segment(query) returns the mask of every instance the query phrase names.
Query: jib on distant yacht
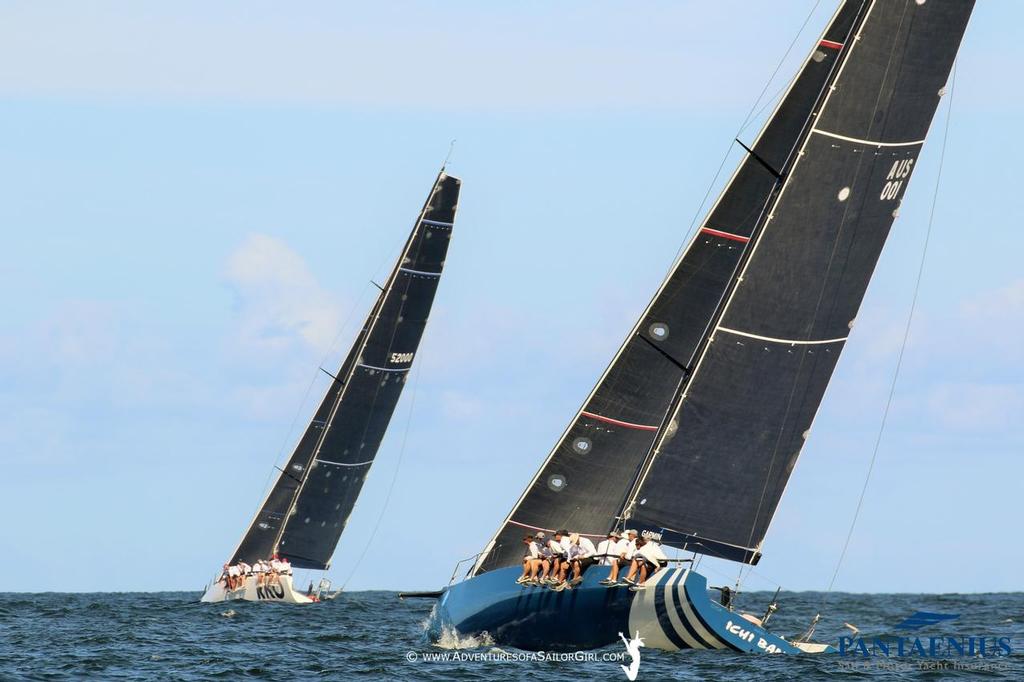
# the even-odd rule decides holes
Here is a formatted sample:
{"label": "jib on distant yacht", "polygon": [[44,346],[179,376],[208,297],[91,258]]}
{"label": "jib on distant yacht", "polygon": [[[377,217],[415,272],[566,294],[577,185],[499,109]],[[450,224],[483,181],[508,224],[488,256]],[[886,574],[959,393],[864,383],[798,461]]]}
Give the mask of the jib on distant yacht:
{"label": "jib on distant yacht", "polygon": [[[498,644],[548,650],[602,647],[638,632],[647,646],[671,650],[698,648],[777,653],[833,651],[829,645],[810,641],[813,624],[803,636],[786,639],[768,629],[767,617],[736,613],[724,599],[711,599],[706,578],[694,569],[703,555],[754,565],[761,557],[762,543],[850,331],[943,93],[974,3],[970,0],[849,0],[842,2],[720,196],[599,381],[500,528],[477,557],[467,577],[441,591],[427,632],[434,641],[453,630],[459,635],[489,634]],[[524,552],[524,534],[567,528],[597,540],[626,527],[670,547],[694,553],[693,558],[668,562],[638,587],[601,585],[609,570],[593,565],[570,590],[518,584]]]}
{"label": "jib on distant yacht", "polygon": [[[326,570],[379,447],[407,379],[429,315],[442,272],[454,223],[462,181],[441,170],[398,259],[345,359],[294,450],[229,561],[231,566],[260,564],[273,558],[294,568]],[[324,580],[314,593],[297,591],[288,570],[269,574],[218,576],[207,588],[200,601],[213,602],[235,599],[305,603],[316,601],[320,591],[331,587]]]}

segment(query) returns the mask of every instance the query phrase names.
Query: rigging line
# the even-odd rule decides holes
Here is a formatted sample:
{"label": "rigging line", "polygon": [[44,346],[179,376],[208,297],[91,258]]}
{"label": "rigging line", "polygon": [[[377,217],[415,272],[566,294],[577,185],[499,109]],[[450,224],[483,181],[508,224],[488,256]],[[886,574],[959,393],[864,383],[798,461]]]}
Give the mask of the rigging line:
{"label": "rigging line", "polygon": [[801,26],[791,42],[755,101],[755,102],[740,128],[736,137],[753,121],[754,113],[771,84],[777,76],[789,55],[793,49],[820,4],[821,0],[816,0]]}
{"label": "rigging line", "polygon": [[[268,472],[263,488],[265,494],[257,503],[254,516],[258,514],[264,503],[273,480],[277,462],[288,455],[287,448],[292,439],[300,415],[304,413],[307,402],[323,366],[334,352],[340,340],[349,329],[358,312],[364,309],[362,305],[371,284],[380,287],[371,279],[366,282],[349,311],[339,330],[327,348],[315,370],[300,402],[297,407],[283,441],[275,455],[274,463]],[[387,252],[373,272],[378,272],[388,262],[390,254],[395,250],[392,246]]]}
{"label": "rigging line", "polygon": [[[768,472],[761,492],[747,544],[751,544],[759,522],[769,484],[775,465],[784,432],[789,421],[797,390],[796,380],[790,392],[783,420],[778,431],[768,467]],[[867,9],[867,14],[859,14],[854,25],[850,30],[850,35],[857,36],[862,31],[873,8],[875,0],[865,0],[862,5],[860,11]],[[835,87],[853,51],[852,44],[841,62],[837,62],[835,74],[830,87]],[[833,245],[825,271],[826,275],[831,271],[839,243],[838,238]],[[819,293],[812,320],[817,321],[825,291],[824,286]],[[894,52],[890,52],[883,78],[884,83],[892,67]],[[848,204],[844,210],[840,226],[840,231],[844,227],[851,208]],[[820,116],[825,109],[830,98],[827,94],[815,116]],[[876,97],[873,111],[878,111],[882,96],[881,89]],[[798,373],[802,371],[806,360],[806,355],[799,360]],[[806,398],[810,388],[806,386],[800,398],[801,404]],[[802,148],[806,148],[813,131],[808,131]],[[903,18],[906,14],[905,7],[898,28],[902,27]],[[863,162],[863,158],[856,163],[858,171]],[[833,301],[833,311],[836,306]],[[767,520],[770,524],[771,517]]]}
{"label": "rigging line", "polygon": [[457,141],[456,139],[451,139],[450,144],[448,152],[441,167],[441,172],[445,171],[454,151],[455,145]]}
{"label": "rigging line", "polygon": [[876,462],[892,405],[917,304],[935,215],[948,139],[956,78],[956,62],[954,61],[950,83],[948,104],[936,179],[926,232],[910,307],[899,352],[882,418],[863,484],[849,529],[838,560],[827,589],[822,598],[822,607],[834,585],[850,544]]}
{"label": "rigging line", "polygon": [[[696,225],[719,179],[733,149],[733,145],[743,132],[764,110],[773,100],[769,100],[763,107],[759,108],[762,99],[779,73],[786,60],[815,13],[822,0],[816,0],[812,7],[781,58],[745,117],[742,123],[730,142],[712,179],[693,217],[681,244],[677,250],[675,259],[677,260],[691,240]],[[789,86],[784,86],[782,92]]]}
{"label": "rigging line", "polygon": [[[746,565],[741,565],[741,573],[746,570],[746,577],[740,582],[744,583],[753,576],[774,588],[782,589],[782,584],[760,572],[754,571],[752,566]],[[731,579],[731,575],[723,570],[719,570],[714,563],[710,563],[704,567],[703,572],[713,573],[726,580]],[[694,553],[694,558],[693,569],[695,570],[700,562],[706,555]],[[739,592],[742,584],[736,588]]]}
{"label": "rigging line", "polygon": [[[259,514],[275,475],[274,470],[284,472],[281,468],[276,466],[277,462],[286,454],[288,445],[291,441],[295,428],[304,409],[314,386],[319,376],[319,372],[314,372],[296,409],[284,439],[275,454],[274,463],[268,473],[263,487],[264,497],[258,500],[254,515]],[[323,371],[322,366],[333,352],[335,347],[353,320],[357,311],[361,309],[361,304],[369,287],[369,283],[366,283],[350,310],[348,315],[321,360],[317,365],[319,371]]]}
{"label": "rigging line", "polygon": [[410,395],[410,404],[407,418],[394,471],[380,511],[372,530],[362,551],[358,558],[354,563],[348,575],[345,579],[340,589],[344,590],[365,558],[381,525],[394,491],[404,456],[414,410],[419,380],[419,365],[417,365],[414,374],[413,384]]}

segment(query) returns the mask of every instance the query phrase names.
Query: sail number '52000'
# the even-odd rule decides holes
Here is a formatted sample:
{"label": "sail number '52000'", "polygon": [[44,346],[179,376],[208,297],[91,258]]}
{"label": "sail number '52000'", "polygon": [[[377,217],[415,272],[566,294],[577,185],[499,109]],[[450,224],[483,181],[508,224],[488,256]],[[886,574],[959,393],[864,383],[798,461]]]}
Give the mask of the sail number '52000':
{"label": "sail number '52000'", "polygon": [[404,353],[391,353],[390,358],[390,363],[407,363],[412,361],[414,354],[413,352],[408,352]]}
{"label": "sail number '52000'", "polygon": [[880,200],[892,200],[897,196],[912,168],[915,159],[909,158],[895,161],[886,179],[887,181],[880,194]]}

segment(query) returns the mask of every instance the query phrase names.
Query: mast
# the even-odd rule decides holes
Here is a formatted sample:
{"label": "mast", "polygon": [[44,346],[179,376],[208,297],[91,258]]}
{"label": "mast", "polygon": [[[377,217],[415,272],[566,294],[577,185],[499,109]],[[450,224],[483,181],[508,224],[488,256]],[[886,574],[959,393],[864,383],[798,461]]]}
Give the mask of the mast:
{"label": "mast", "polygon": [[696,362],[634,484],[622,514],[632,525],[675,547],[751,564],[758,562],[762,541],[802,448],[854,320],[925,139],[973,7],[973,0],[920,3],[914,0],[873,0],[859,19],[853,41],[843,46],[840,63],[776,193]]}
{"label": "mast", "polygon": [[[805,63],[818,57],[823,49],[836,50],[837,57],[830,66],[829,72],[821,84],[813,105],[806,117],[782,164],[776,172],[776,182],[755,222],[750,241],[756,242],[769,216],[768,207],[774,204],[784,187],[787,178],[798,158],[796,153],[810,134],[811,127],[849,52],[851,36],[857,36],[866,17],[870,0],[861,0],[852,2],[844,1],[836,15],[845,9],[852,15],[852,22],[842,40],[837,40],[839,34],[833,22],[818,40],[817,47],[807,58]],[[695,367],[713,337],[714,331],[724,312],[726,303],[737,286],[753,249],[747,249],[743,253],[735,274],[724,291],[714,314],[705,327],[700,344],[696,348],[687,365],[688,371],[679,384],[651,447],[638,468],[612,528],[620,526],[628,520],[636,502],[636,495],[642,480],[658,451],[658,446],[675,432],[676,424],[673,417],[685,393]],[[757,142],[751,150],[737,140],[758,163],[766,163],[756,152]]]}
{"label": "mast", "polygon": [[382,440],[405,383],[426,324],[444,264],[455,216],[461,183],[442,169],[384,286],[346,358],[303,435],[231,560],[250,562],[277,552],[298,568],[326,568]]}

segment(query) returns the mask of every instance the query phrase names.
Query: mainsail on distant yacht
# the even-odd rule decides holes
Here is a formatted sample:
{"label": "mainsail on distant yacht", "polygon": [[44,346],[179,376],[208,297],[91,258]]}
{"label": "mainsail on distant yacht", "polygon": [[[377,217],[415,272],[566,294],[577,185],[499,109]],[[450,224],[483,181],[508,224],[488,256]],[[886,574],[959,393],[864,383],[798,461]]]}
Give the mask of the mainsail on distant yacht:
{"label": "mainsail on distant yacht", "polygon": [[[229,561],[229,566],[256,565],[274,557],[288,561],[292,568],[327,569],[385,433],[408,376],[429,315],[443,269],[456,214],[461,181],[441,170],[398,259],[345,359],[294,450]],[[292,576],[284,572],[268,576],[256,573],[230,581],[220,578],[211,583],[201,600],[207,602],[239,599],[308,603],[314,599],[293,589]]]}
{"label": "mainsail on distant yacht", "polygon": [[573,590],[517,585],[524,553],[524,534],[566,528],[597,540],[626,527],[669,547],[751,565],[759,561],[764,538],[850,331],[940,101],[974,4],[972,0],[846,0],[839,7],[713,207],[568,428],[463,581],[442,591],[428,631],[435,640],[451,629],[468,636],[486,631],[496,642],[529,649],[571,649],[604,646],[617,641],[619,632],[639,633],[646,645],[665,649],[712,648],[767,652],[824,651],[827,645],[786,639],[768,631],[762,619],[737,613],[710,599],[705,578],[684,563],[658,569],[641,589],[599,584],[609,573],[593,566]]}

